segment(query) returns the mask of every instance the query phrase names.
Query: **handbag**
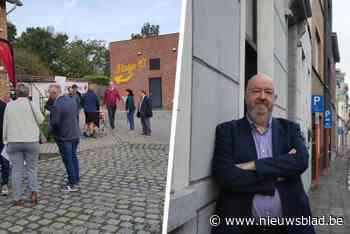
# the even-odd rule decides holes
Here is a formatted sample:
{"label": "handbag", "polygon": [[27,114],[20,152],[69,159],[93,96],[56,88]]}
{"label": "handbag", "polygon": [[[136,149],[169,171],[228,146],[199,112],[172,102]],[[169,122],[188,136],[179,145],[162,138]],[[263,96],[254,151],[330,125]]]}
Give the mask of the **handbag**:
{"label": "handbag", "polygon": [[47,139],[43,133],[42,132],[40,128],[40,124],[38,122],[36,118],[36,116],[33,109],[32,103],[29,100],[29,103],[34,119],[39,129],[39,144],[42,144],[47,143]]}

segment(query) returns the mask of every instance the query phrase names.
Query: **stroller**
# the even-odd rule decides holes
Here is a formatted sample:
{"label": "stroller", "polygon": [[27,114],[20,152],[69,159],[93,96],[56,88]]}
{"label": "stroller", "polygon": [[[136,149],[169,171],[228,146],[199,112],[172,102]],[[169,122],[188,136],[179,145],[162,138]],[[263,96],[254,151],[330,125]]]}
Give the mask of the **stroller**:
{"label": "stroller", "polygon": [[101,110],[99,112],[99,118],[98,135],[101,136],[105,136],[107,134],[106,131],[106,125],[107,117],[106,117],[107,115],[105,111]]}

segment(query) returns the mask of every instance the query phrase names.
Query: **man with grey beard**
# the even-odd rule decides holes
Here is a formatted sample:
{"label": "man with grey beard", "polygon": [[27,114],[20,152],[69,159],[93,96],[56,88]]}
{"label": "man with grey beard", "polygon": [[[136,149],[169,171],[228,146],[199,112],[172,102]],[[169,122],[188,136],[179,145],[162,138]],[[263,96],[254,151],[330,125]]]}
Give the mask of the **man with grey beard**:
{"label": "man with grey beard", "polygon": [[[288,120],[272,117],[273,108],[277,97],[272,79],[265,74],[257,74],[248,81],[245,97],[245,101],[247,109],[246,115],[243,119],[229,121],[218,125],[216,129],[215,149],[212,164],[212,170],[213,176],[219,187],[220,191],[215,214],[222,220],[221,224],[213,228],[212,233],[245,233],[254,234],[258,233],[275,234],[314,234],[315,230],[311,223],[301,222],[301,220],[310,220],[312,217],[308,199],[302,184],[301,175],[308,167],[309,156],[301,134],[299,125]],[[225,221],[229,218],[249,218],[255,224],[251,223],[228,225]],[[294,225],[286,224],[287,218],[294,220]]]}

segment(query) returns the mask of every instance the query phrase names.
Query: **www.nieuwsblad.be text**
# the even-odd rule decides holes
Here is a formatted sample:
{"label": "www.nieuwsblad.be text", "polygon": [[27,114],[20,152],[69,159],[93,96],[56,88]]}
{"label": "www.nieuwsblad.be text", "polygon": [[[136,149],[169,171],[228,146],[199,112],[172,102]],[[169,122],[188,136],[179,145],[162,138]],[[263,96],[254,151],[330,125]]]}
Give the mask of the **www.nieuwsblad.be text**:
{"label": "www.nieuwsblad.be text", "polygon": [[221,224],[229,226],[251,226],[255,225],[274,226],[281,225],[292,226],[297,225],[329,226],[344,225],[344,217],[330,216],[308,217],[302,217],[304,216],[293,218],[286,218],[272,217],[250,218],[227,218],[229,217],[222,218],[217,215],[212,215],[209,220],[210,225],[215,227]]}

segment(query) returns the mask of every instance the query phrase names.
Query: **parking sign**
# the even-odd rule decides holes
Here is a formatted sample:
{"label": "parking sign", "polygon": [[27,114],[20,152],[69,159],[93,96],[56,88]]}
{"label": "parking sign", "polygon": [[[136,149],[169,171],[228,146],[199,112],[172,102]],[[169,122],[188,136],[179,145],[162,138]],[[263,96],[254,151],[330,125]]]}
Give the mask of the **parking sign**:
{"label": "parking sign", "polygon": [[312,100],[311,106],[312,104],[312,113],[320,112],[321,114],[323,111],[323,96],[319,95],[312,95],[312,99],[311,102]]}
{"label": "parking sign", "polygon": [[332,114],[331,110],[325,110],[324,115],[324,128],[332,128]]}

